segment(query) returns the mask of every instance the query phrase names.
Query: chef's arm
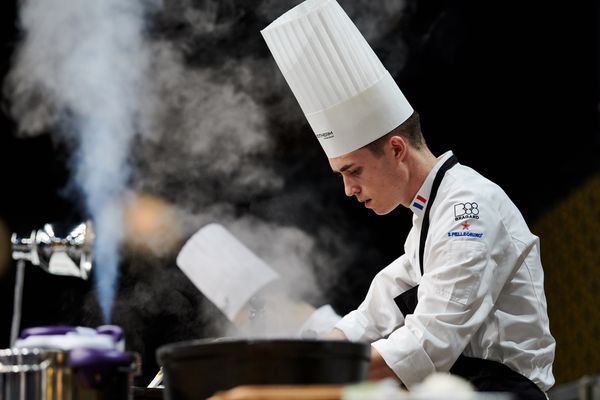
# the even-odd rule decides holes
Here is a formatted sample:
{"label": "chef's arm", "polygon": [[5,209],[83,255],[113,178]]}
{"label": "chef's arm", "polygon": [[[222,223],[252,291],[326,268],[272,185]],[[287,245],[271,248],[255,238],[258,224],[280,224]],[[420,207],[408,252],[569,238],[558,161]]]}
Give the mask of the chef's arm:
{"label": "chef's arm", "polygon": [[388,366],[386,362],[381,355],[373,345],[371,348],[371,359],[368,370],[368,380],[373,381],[378,381],[384,379],[393,379],[398,382],[402,386],[404,386],[397,374]]}
{"label": "chef's arm", "polygon": [[335,328],[333,328],[330,332],[321,337],[321,339],[328,340],[348,340],[348,339],[344,333],[339,329]]}
{"label": "chef's arm", "polygon": [[[498,260],[494,260],[487,243],[479,240],[453,240],[442,245],[437,249],[433,249],[430,255],[431,269],[424,274],[419,287],[418,304],[414,313],[406,318],[405,324],[386,338],[372,344],[385,360],[387,364],[409,388],[435,371],[448,371],[489,314],[502,288],[512,272],[510,266],[500,266]],[[510,248],[498,240],[496,251]],[[504,255],[508,250],[498,252]]]}
{"label": "chef's arm", "polygon": [[[396,380],[403,386],[402,383],[394,371],[388,366],[383,358],[375,348],[371,346],[371,359],[368,370],[368,380],[373,381],[377,381],[390,378]],[[322,337],[322,339],[329,340],[348,340],[345,334],[340,330],[335,327],[332,331]]]}
{"label": "chef's arm", "polygon": [[411,266],[406,255],[403,255],[397,259],[378,273],[372,281],[366,297],[356,310],[352,311],[336,324],[336,328],[341,331],[348,340],[355,341],[372,342],[388,335],[398,327],[404,325],[404,319],[394,300],[396,296],[416,285],[415,279],[410,277]]}

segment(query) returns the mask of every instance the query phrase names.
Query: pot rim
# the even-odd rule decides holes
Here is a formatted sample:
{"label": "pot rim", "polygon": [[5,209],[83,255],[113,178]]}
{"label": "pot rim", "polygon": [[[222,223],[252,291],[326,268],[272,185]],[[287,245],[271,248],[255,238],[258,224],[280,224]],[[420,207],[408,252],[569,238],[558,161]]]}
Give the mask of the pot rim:
{"label": "pot rim", "polygon": [[159,363],[164,364],[170,361],[201,357],[208,358],[217,357],[254,358],[261,357],[294,358],[307,358],[342,357],[370,359],[370,344],[363,342],[354,342],[338,340],[300,339],[268,339],[212,338],[183,341],[167,344],[158,348],[156,352]]}

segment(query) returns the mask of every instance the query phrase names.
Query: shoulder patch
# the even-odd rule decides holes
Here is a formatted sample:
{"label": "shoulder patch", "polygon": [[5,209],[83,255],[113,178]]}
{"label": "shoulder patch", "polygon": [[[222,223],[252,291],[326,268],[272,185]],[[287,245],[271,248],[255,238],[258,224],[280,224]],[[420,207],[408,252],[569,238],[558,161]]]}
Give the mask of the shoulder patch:
{"label": "shoulder patch", "polygon": [[459,203],[454,205],[454,209],[455,221],[466,219],[479,219],[479,215],[480,211],[478,203],[474,202],[466,202],[464,203]]}
{"label": "shoulder patch", "polygon": [[[462,218],[458,217],[455,210],[455,217],[456,221],[463,219],[465,222],[460,222],[457,230],[448,232],[448,237],[471,237],[480,238],[483,236],[483,232],[471,232],[471,223],[465,219],[469,218],[478,219],[480,218],[473,212],[478,212],[478,208],[471,208],[470,214],[463,209],[461,210],[462,212],[461,216],[465,216]],[[467,203],[470,204],[477,204],[475,203]],[[457,204],[455,208],[456,211]]]}

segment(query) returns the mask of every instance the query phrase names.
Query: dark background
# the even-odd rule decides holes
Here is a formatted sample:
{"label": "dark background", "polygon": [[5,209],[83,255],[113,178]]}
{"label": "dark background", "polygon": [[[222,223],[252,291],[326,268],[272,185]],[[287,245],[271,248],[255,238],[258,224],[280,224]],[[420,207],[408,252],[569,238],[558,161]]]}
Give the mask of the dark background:
{"label": "dark background", "polygon": [[[434,155],[452,149],[463,164],[469,165],[503,187],[532,226],[573,194],[598,173],[600,76],[599,11],[596,2],[440,1],[409,1],[397,27],[372,45],[413,105],[420,112],[424,132]],[[373,216],[343,196],[339,181],[332,177],[316,143],[308,133],[305,141],[291,143],[279,142],[280,148],[289,150],[274,163],[294,160],[295,168],[286,169],[286,189],[316,186],[348,220],[338,226],[351,238],[355,232],[358,239],[350,244],[362,248],[357,257],[341,272],[336,285],[328,291],[323,301],[331,302],[340,314],[348,312],[360,302],[374,273],[401,253],[405,234],[410,226],[410,212],[401,209],[384,218]],[[5,112],[0,118],[0,217],[10,232],[37,229],[46,222],[81,218],[80,202],[63,190],[69,180],[68,148],[48,134],[26,139],[15,138],[16,122]],[[22,326],[60,323],[97,325],[102,322],[94,300],[90,282],[51,276],[36,268],[27,268]],[[130,332],[131,346],[145,355],[145,380],[154,373],[153,351],[160,344],[213,333],[202,316],[190,311],[205,301],[174,267],[158,277],[132,273],[124,266],[122,288],[137,281],[168,278],[187,288],[186,315],[161,315],[160,308],[150,314],[138,309],[135,334]],[[219,64],[219,54],[226,51],[253,52],[258,59],[271,57],[256,31],[270,22],[253,16],[251,6],[261,2],[246,2],[238,8],[245,14],[236,37],[210,36],[196,45],[211,50],[210,64]],[[265,199],[249,198],[239,204],[237,210],[291,223],[309,232],[317,226],[310,207],[300,203],[283,214],[265,212]],[[6,74],[20,35],[15,25],[16,3],[5,0],[2,16],[2,76]],[[2,328],[0,332],[0,347],[7,347],[15,270],[11,265],[0,281]],[[185,34],[185,28],[158,15],[155,32],[173,40]],[[407,44],[407,62],[397,65],[394,51],[399,37]],[[200,55],[189,54],[189,63],[208,64]],[[289,125],[273,119],[271,129],[289,129]],[[572,377],[557,369],[558,383]],[[590,219],[598,218],[597,205],[591,204]],[[118,304],[117,310],[127,309],[127,295]],[[595,373],[598,363],[581,372]],[[597,236],[597,232],[578,232],[583,236]],[[172,260],[143,261],[150,263],[162,262],[172,264]],[[235,40],[246,40],[242,50]],[[320,215],[324,224],[336,225]],[[308,130],[305,124],[294,129]]]}

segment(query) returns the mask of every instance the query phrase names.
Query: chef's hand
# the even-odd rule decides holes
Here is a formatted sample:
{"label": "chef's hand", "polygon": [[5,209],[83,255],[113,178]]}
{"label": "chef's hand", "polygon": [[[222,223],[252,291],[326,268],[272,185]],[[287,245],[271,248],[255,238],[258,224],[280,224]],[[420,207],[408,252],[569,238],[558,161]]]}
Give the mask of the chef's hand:
{"label": "chef's hand", "polygon": [[330,332],[325,335],[322,336],[321,339],[328,340],[348,340],[345,334],[340,330],[336,328],[333,328]]}
{"label": "chef's hand", "polygon": [[373,381],[377,381],[388,378],[391,378],[398,382],[402,387],[403,385],[400,380],[393,370],[388,366],[379,352],[375,348],[371,346],[371,359],[368,370],[368,380]]}

